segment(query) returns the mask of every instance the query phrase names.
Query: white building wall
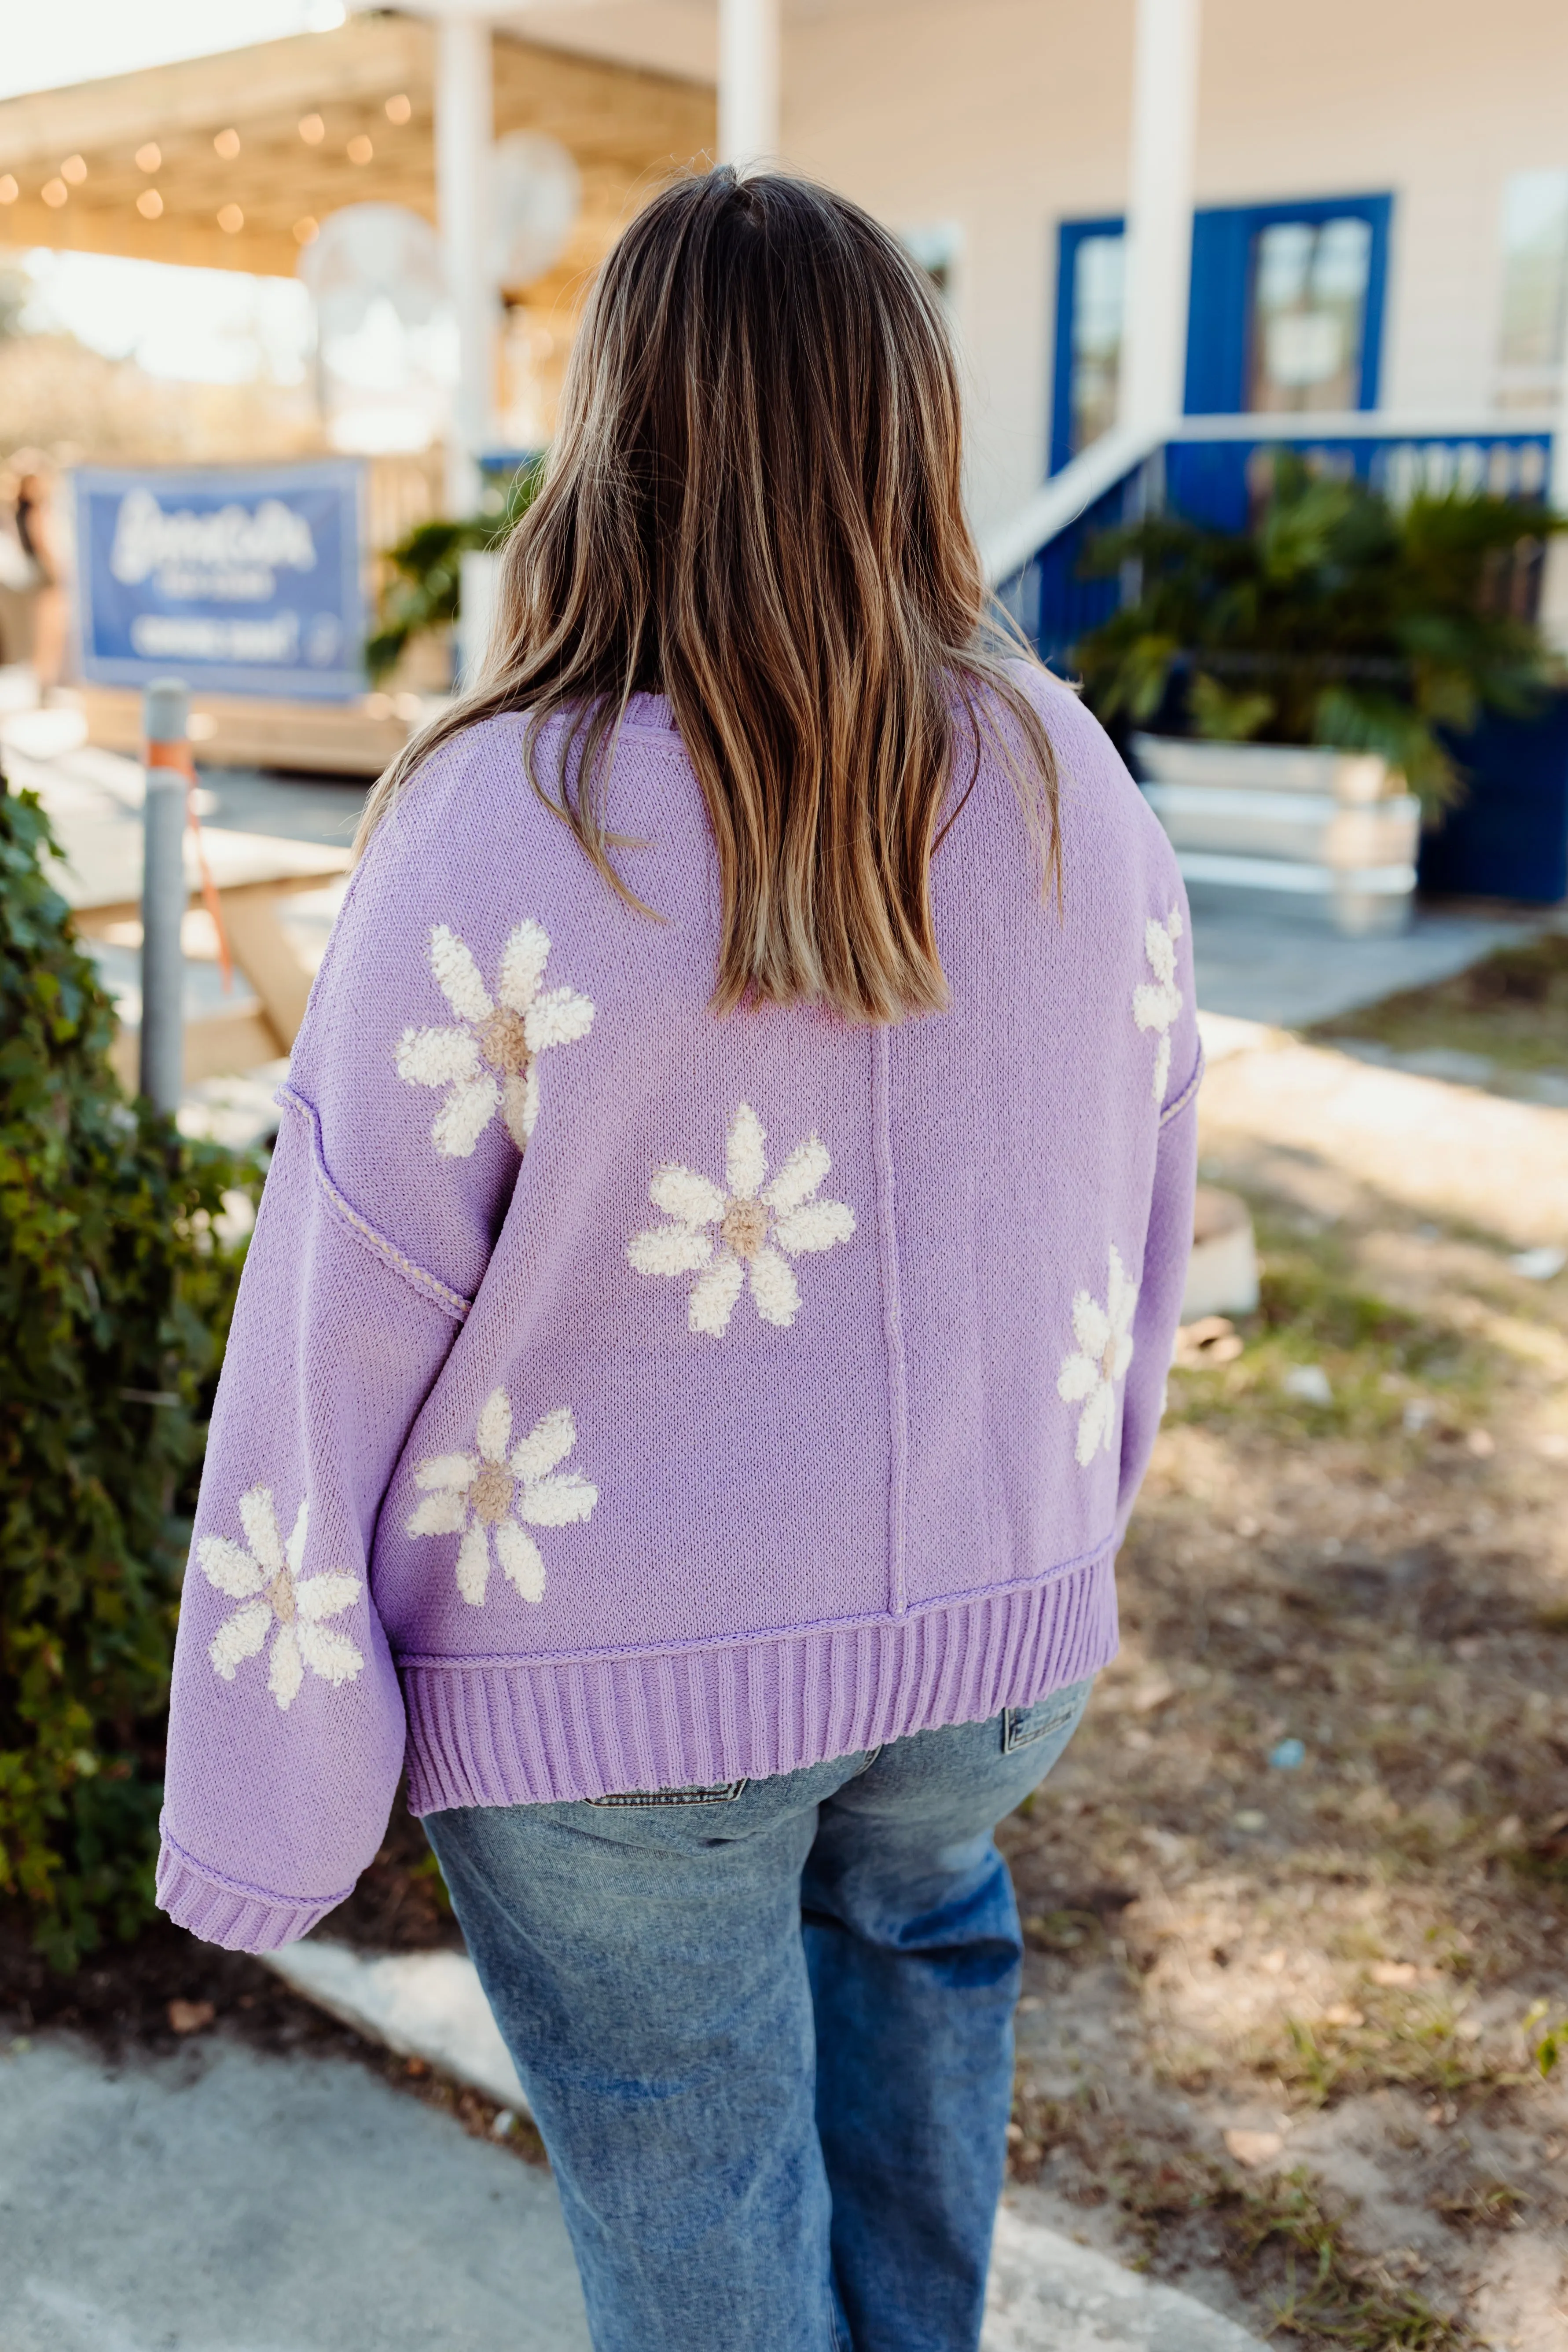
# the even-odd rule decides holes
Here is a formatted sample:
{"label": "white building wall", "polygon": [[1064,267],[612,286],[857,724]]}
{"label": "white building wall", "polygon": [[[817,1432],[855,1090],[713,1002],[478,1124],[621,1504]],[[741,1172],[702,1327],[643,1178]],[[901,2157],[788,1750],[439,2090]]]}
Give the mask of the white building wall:
{"label": "white building wall", "polygon": [[[783,145],[785,160],[839,186],[900,229],[952,220],[963,237],[954,304],[971,380],[971,499],[982,528],[1005,515],[1041,479],[1046,461],[1057,221],[1123,207],[1127,170],[1132,0],[804,0],[785,16]],[[1197,202],[1221,204],[1391,191],[1394,197],[1391,276],[1384,320],[1382,402],[1406,410],[1484,410],[1491,399],[1500,287],[1499,228],[1504,180],[1515,171],[1568,164],[1568,0],[1205,0],[1197,163]]]}

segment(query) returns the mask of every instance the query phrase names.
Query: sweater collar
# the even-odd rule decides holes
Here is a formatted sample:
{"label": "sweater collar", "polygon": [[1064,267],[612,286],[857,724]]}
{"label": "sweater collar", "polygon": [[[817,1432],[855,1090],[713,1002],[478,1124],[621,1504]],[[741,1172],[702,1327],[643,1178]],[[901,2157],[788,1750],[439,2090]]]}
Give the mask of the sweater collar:
{"label": "sweater collar", "polygon": [[623,726],[647,731],[675,733],[679,731],[669,699],[662,694],[635,693],[628,698]]}

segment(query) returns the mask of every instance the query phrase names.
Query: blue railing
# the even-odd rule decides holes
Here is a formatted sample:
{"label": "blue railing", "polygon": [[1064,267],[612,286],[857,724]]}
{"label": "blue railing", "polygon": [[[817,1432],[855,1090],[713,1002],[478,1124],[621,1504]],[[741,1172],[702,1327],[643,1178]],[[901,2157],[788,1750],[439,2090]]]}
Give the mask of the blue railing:
{"label": "blue railing", "polygon": [[1143,461],[1096,499],[1045,544],[1001,590],[999,598],[1046,661],[1061,666],[1079,640],[1120,608],[1126,590],[1118,575],[1087,576],[1083,567],[1089,545],[1106,531],[1135,522],[1163,502],[1163,465],[1161,452]]}
{"label": "blue railing", "polygon": [[1543,430],[1501,431],[1459,436],[1445,433],[1392,435],[1384,427],[1323,436],[1304,434],[1294,417],[1288,436],[1248,417],[1246,437],[1191,436],[1179,426],[1166,449],[1167,497],[1173,508],[1193,520],[1224,529],[1242,530],[1267,488],[1274,451],[1288,442],[1315,470],[1360,478],[1384,492],[1397,507],[1422,491],[1439,496],[1453,491],[1544,499],[1551,472],[1552,435]]}

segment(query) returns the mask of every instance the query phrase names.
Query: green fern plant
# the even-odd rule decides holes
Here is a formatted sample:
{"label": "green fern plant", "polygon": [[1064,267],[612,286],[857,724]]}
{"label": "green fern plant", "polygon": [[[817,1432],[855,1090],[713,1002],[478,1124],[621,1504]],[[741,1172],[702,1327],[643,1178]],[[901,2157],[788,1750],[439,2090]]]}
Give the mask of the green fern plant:
{"label": "green fern plant", "polygon": [[1529,717],[1563,673],[1537,629],[1510,609],[1521,568],[1564,520],[1523,500],[1458,495],[1419,496],[1401,509],[1363,481],[1316,475],[1295,453],[1277,453],[1271,491],[1247,530],[1221,531],[1166,512],[1097,539],[1084,569],[1102,576],[1136,564],[1141,592],[1075,649],[1088,699],[1105,723],[1148,724],[1168,709],[1177,688],[1191,730],[1209,740],[1311,744],[1382,753],[1431,813],[1459,796],[1464,780],[1449,740],[1470,732],[1485,709]]}
{"label": "green fern plant", "polygon": [[500,510],[460,520],[437,518],[416,525],[385,553],[394,572],[380,600],[376,628],[365,644],[365,664],[371,678],[377,682],[393,669],[414,638],[453,625],[458,614],[462,554],[498,546],[533,501],[541,484],[542,460],[537,460],[514,475]]}

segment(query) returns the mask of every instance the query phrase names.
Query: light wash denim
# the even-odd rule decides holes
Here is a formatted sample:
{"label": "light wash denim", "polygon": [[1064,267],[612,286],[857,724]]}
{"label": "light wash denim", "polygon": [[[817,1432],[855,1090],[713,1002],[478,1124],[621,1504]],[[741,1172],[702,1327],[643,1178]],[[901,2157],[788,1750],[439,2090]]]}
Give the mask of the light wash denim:
{"label": "light wash denim", "polygon": [[978,2344],[994,2211],[1003,2180],[1023,1941],[1011,1882],[991,1832],[1056,1763],[1088,1704],[1088,1680],[985,1722],[927,1730],[888,1746],[755,1782],[581,1802],[442,1811],[426,1822],[481,1979],[519,2070],[553,2166],[598,2352],[972,2352]]}

